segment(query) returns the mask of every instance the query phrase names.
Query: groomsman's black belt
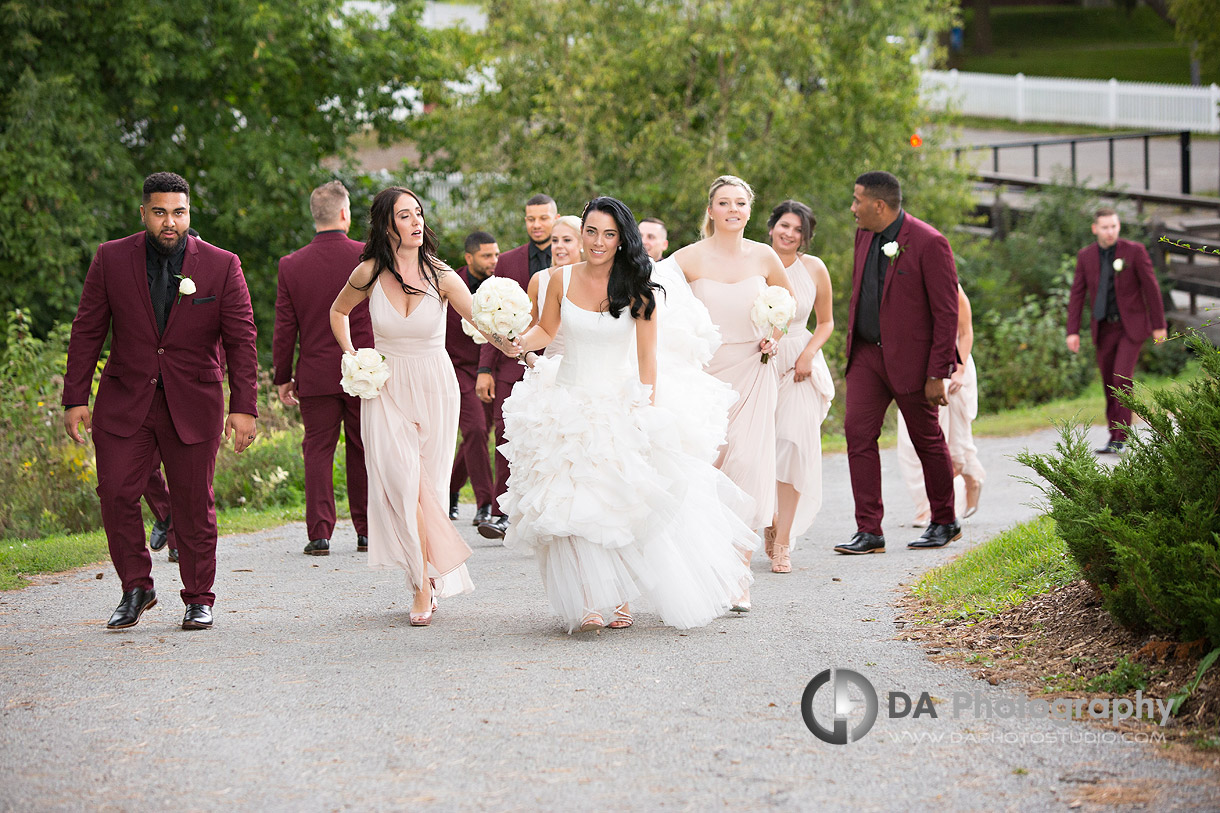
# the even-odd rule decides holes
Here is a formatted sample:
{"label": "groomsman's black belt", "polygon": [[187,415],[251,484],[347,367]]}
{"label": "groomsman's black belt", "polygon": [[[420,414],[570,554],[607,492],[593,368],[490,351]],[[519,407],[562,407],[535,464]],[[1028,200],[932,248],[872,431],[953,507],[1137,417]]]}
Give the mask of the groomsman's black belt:
{"label": "groomsman's black belt", "polygon": [[1121,316],[1117,315],[1113,315],[1111,316],[1107,316],[1104,321],[1111,323],[1117,323],[1121,322]]}

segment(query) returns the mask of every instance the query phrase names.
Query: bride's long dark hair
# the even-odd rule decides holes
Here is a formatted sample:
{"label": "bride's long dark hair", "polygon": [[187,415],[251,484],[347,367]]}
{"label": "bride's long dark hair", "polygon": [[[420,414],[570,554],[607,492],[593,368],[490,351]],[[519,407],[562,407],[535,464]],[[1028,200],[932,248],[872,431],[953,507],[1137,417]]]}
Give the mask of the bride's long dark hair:
{"label": "bride's long dark hair", "polygon": [[664,291],[663,287],[651,280],[652,263],[644,247],[638,226],[630,209],[618,199],[603,196],[594,199],[587,204],[581,217],[582,227],[591,212],[598,211],[606,213],[615,221],[619,234],[619,245],[615,254],[607,286],[608,313],[616,319],[623,310],[627,310],[632,318],[650,319],[656,307],[656,291]]}
{"label": "bride's long dark hair", "polygon": [[368,290],[384,270],[390,272],[407,294],[427,294],[429,290],[421,290],[405,282],[395,267],[396,252],[403,242],[394,215],[397,202],[402,195],[410,195],[420,207],[423,224],[423,243],[419,250],[419,260],[420,274],[439,298],[439,279],[444,266],[437,256],[438,240],[422,215],[424,207],[422,200],[413,192],[403,187],[390,187],[378,192],[371,205],[369,234],[361,256],[361,261],[372,259],[374,264],[372,277],[368,284],[361,286],[359,290]]}

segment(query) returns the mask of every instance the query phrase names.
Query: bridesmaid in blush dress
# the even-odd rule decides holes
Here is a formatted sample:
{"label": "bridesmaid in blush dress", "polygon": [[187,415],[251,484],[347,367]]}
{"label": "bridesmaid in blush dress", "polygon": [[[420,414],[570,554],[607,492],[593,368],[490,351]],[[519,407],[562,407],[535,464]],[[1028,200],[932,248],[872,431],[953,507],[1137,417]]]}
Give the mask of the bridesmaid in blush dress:
{"label": "bridesmaid in blush dress", "polygon": [[[445,348],[446,302],[470,321],[471,295],[464,282],[436,257],[437,239],[425,222],[422,202],[408,189],[393,186],[377,194],[370,209],[370,234],[358,266],[330,309],[331,330],[345,352],[354,353],[347,316],[358,303],[368,298],[376,349],[385,356],[391,373],[377,397],[362,401],[361,418],[369,480],[369,566],[402,568],[413,597],[409,623],[413,626],[428,626],[438,598],[472,591],[473,587],[464,564],[471,552],[448,519],[444,493],[455,454],[459,400],[457,379]],[[505,339],[491,336],[489,340],[505,345]]]}
{"label": "bridesmaid in blush dress", "polygon": [[[777,453],[777,511],[773,522],[764,534],[767,555],[772,559],[772,573],[791,572],[790,552],[792,541],[808,530],[822,504],[821,427],[834,396],[834,384],[821,349],[833,331],[832,287],[828,270],[820,258],[804,253],[817,222],[810,208],[799,201],[787,200],[775,207],[767,223],[772,246],[784,264],[798,304],[788,332],[781,337],[773,363],[779,376],[776,422]],[[806,327],[812,312],[816,312],[816,326],[812,334]]]}
{"label": "bridesmaid in blush dress", "polygon": [[[546,293],[550,281],[553,276],[559,278],[564,267],[583,261],[583,249],[581,245],[581,219],[572,215],[565,215],[556,219],[552,231],[551,255],[552,267],[535,273],[529,280],[527,291],[533,305],[533,324],[537,324],[541,318],[541,303],[545,301]],[[564,346],[562,329],[559,330],[545,349],[546,356],[562,356]]]}
{"label": "bridesmaid in blush dress", "polygon": [[[723,340],[708,365],[706,371],[733,387],[739,400],[730,408],[727,437],[715,464],[756,503],[750,526],[756,530],[772,524],[776,503],[776,455],[775,419],[777,403],[777,364],[762,362],[762,353],[775,354],[780,331],[768,332],[754,325],[750,317],[751,307],[762,290],[773,285],[793,291],[782,262],[770,246],[743,238],[754,196],[747,182],[727,174],[711,184],[703,229],[704,239],[677,251],[670,258],[681,270],[695,296],[704,303]],[[751,607],[748,590],[734,605],[733,610],[746,613]]]}

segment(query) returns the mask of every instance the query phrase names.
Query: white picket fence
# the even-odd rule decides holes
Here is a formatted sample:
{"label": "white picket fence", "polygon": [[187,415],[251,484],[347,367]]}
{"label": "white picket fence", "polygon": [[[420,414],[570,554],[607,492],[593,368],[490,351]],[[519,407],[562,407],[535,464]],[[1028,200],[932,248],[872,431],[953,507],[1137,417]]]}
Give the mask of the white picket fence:
{"label": "white picket fence", "polygon": [[1172,131],[1220,133],[1220,88],[1215,84],[1205,87],[1167,84],[1074,79],[928,70],[921,77],[921,96],[925,104],[936,111],[950,107],[965,115],[1011,119],[1019,122],[1034,121],[1080,124],[1111,128],[1126,127]]}

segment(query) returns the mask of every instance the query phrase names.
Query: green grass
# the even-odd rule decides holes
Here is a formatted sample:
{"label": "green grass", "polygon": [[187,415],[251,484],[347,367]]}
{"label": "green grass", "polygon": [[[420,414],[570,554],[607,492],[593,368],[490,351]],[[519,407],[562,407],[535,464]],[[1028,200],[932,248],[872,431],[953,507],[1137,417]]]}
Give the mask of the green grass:
{"label": "green grass", "polygon": [[990,616],[1018,605],[1028,598],[1048,592],[1080,578],[1080,571],[1068,554],[1065,542],[1056,534],[1053,520],[1044,516],[1030,522],[1019,525],[976,547],[945,565],[929,571],[913,586],[913,595],[934,602],[936,618],[979,616]]}
{"label": "green grass", "polygon": [[[41,573],[55,573],[106,560],[109,555],[104,531],[98,530],[85,533],[57,535],[34,540],[13,540],[0,542],[0,591],[20,589],[29,583],[25,576]],[[217,517],[219,535],[254,532],[301,520],[304,512],[303,504],[298,506],[279,506],[263,510],[236,508],[218,512]]]}
{"label": "green grass", "polygon": [[[1176,40],[1173,28],[1146,7],[1139,7],[1130,14],[1118,9],[1086,9],[1057,6],[1043,7],[994,8],[991,15],[994,51],[990,55],[973,54],[973,13],[966,12],[965,52],[953,61],[953,66],[962,70],[994,73],[1100,79],[1186,84],[1190,81],[1188,48]],[[1204,83],[1216,81],[1217,77],[1204,76]]]}

